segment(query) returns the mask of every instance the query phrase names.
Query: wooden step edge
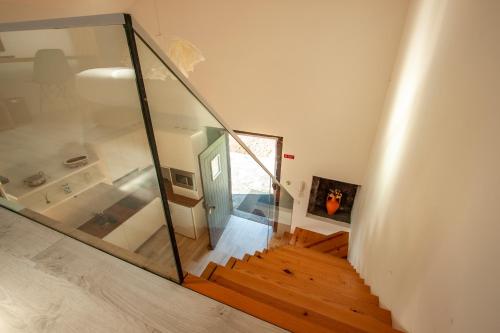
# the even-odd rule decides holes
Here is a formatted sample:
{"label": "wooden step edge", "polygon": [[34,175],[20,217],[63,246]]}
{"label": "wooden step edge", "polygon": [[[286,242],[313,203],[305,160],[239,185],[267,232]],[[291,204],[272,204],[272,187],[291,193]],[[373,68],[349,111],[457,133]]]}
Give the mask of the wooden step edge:
{"label": "wooden step edge", "polygon": [[230,257],[230,258],[227,262],[225,266],[226,267],[231,269],[232,268],[233,268],[237,260],[238,259],[234,257]]}
{"label": "wooden step edge", "polygon": [[211,276],[215,270],[218,266],[217,264],[213,262],[209,262],[200,276],[200,278],[207,280],[209,280]]}
{"label": "wooden step edge", "polygon": [[189,274],[185,278],[183,285],[192,290],[260,319],[292,332],[303,333],[308,333],[315,332],[322,333],[333,332],[323,327],[319,326],[275,308],[264,303],[259,302],[249,297],[232,290],[219,285],[210,281],[205,280]]}
{"label": "wooden step edge", "polygon": [[398,332],[389,325],[367,315],[348,310],[340,306],[319,301],[297,292],[293,292],[287,289],[246,275],[234,270],[229,270],[224,267],[218,267],[212,277],[212,281],[227,288],[254,299],[259,302],[274,306],[283,311],[290,311],[295,312],[295,316],[298,317],[303,315],[313,322],[314,319],[316,325],[330,328],[334,330],[350,332],[369,333],[394,333]]}
{"label": "wooden step edge", "polygon": [[249,254],[245,254],[241,260],[247,262],[250,258],[251,256]]}
{"label": "wooden step edge", "polygon": [[320,240],[313,241],[306,243],[303,244],[303,247],[309,248],[310,247],[325,241],[329,241],[328,240],[337,238],[342,237],[346,234],[348,235],[349,233],[345,231],[340,231],[329,235],[325,235],[325,238]]}

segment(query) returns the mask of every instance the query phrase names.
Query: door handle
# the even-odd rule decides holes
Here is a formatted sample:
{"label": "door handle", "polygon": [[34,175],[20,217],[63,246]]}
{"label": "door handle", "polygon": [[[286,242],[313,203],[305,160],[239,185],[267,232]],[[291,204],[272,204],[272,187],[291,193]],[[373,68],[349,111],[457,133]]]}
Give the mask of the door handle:
{"label": "door handle", "polygon": [[208,214],[211,215],[214,210],[215,210],[216,206],[207,206],[205,207],[206,209]]}

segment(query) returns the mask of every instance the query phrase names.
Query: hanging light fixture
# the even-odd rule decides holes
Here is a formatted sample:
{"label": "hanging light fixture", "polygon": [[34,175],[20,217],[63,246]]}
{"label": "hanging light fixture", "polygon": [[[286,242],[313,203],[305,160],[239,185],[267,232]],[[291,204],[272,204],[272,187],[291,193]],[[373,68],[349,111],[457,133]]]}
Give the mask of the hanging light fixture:
{"label": "hanging light fixture", "polygon": [[186,77],[188,77],[188,72],[194,71],[194,66],[198,63],[205,60],[204,56],[201,52],[195,45],[188,41],[180,38],[175,38],[170,41],[168,46],[167,53],[169,57]]}

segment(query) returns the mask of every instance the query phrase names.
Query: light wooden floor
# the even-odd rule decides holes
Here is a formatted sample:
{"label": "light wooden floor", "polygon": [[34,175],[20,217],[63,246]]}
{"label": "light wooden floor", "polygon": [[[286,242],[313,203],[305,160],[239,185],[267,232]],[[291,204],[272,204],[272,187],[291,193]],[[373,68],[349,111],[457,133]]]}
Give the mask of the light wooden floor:
{"label": "light wooden floor", "polygon": [[284,332],[276,327],[186,289],[178,285],[68,237],[6,210],[0,207],[0,332]]}
{"label": "light wooden floor", "polygon": [[[194,240],[176,233],[176,240],[184,271],[199,276],[210,261],[224,265],[231,256],[241,259],[245,253],[253,254],[256,251],[261,251],[267,247],[268,226],[234,216],[231,216],[230,220],[215,249],[210,251],[209,246],[209,239],[208,233],[204,233],[199,239]],[[136,252],[161,264],[168,265],[171,261],[171,249],[166,228],[162,227],[155,235]]]}

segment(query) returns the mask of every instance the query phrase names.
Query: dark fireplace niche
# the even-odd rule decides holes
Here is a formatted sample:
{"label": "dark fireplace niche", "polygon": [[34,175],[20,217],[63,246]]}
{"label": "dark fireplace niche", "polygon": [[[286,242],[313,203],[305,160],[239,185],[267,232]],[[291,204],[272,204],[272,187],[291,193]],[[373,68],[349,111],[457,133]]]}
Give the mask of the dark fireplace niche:
{"label": "dark fireplace niche", "polygon": [[[351,213],[357,190],[359,185],[352,184],[334,180],[313,176],[308,208],[308,213],[317,216],[351,224]],[[337,189],[341,194],[340,205],[336,212],[332,215],[328,215],[326,205],[327,197],[330,191],[335,192]]]}

